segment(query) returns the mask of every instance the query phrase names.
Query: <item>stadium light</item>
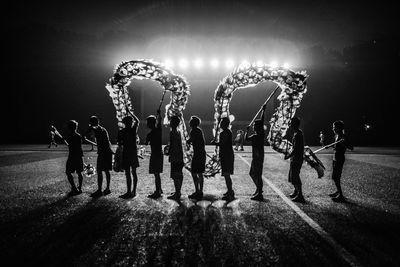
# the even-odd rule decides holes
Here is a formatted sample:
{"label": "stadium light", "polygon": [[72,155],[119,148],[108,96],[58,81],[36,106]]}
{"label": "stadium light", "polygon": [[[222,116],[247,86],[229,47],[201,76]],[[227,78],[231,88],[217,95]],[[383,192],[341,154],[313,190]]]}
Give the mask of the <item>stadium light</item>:
{"label": "stadium light", "polygon": [[219,62],[218,59],[215,58],[211,60],[210,63],[210,64],[212,68],[217,68],[219,66]]}
{"label": "stadium light", "polygon": [[203,67],[204,63],[203,65],[203,60],[201,58],[197,58],[196,60],[195,58],[194,65],[195,67],[199,69]]}
{"label": "stadium light", "polygon": [[189,64],[187,60],[188,59],[183,58],[179,60],[179,67],[183,68],[187,68]]}

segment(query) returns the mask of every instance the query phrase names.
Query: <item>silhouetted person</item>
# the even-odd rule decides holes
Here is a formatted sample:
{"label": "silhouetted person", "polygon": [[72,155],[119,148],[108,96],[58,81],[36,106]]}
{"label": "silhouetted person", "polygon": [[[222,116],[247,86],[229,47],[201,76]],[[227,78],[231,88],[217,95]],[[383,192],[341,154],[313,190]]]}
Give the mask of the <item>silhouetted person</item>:
{"label": "silhouetted person", "polygon": [[191,164],[191,172],[195,188],[195,192],[188,197],[198,200],[201,200],[203,197],[203,185],[204,181],[203,174],[205,170],[206,159],[205,142],[203,132],[199,127],[201,120],[196,116],[192,116],[189,123],[191,128],[190,137],[187,142],[193,146],[193,156]]}
{"label": "silhouetted person", "polygon": [[230,121],[228,117],[221,118],[220,127],[223,131],[219,135],[219,143],[211,142],[220,147],[219,148],[219,155],[221,166],[221,170],[222,176],[224,176],[227,188],[227,192],[224,195],[222,199],[227,201],[231,201],[235,198],[233,189],[232,188],[232,181],[230,175],[234,173],[234,156],[232,140],[232,133],[230,129],[229,130]]}
{"label": "silhouetted person", "polygon": [[57,143],[55,141],[56,130],[54,126],[52,125],[50,126],[49,137],[49,143],[48,147],[49,149],[52,145],[56,147],[57,147]]}
{"label": "silhouetted person", "polygon": [[302,191],[302,185],[300,177],[300,171],[303,163],[304,151],[304,140],[303,133],[300,129],[300,119],[297,117],[293,117],[290,123],[290,127],[293,132],[293,136],[292,140],[293,148],[291,152],[285,155],[285,159],[291,158],[290,159],[289,181],[293,184],[294,188],[294,192],[290,196],[294,202],[305,202],[304,197]]}
{"label": "silhouetted person", "polygon": [[183,175],[182,168],[184,167],[183,154],[181,134],[177,130],[177,128],[180,123],[180,118],[177,116],[172,116],[170,120],[170,129],[171,127],[170,134],[169,161],[171,164],[171,177],[174,183],[175,191],[172,195],[167,198],[172,199],[178,201],[180,200],[181,194],[181,190],[183,179]]}
{"label": "silhouetted person", "polygon": [[[98,156],[96,165],[97,164],[96,168],[98,176],[98,190],[91,194],[92,197],[99,197],[103,195],[111,194],[110,187],[110,181],[111,177],[110,174],[110,170],[112,170],[112,157],[113,153],[107,130],[99,124],[99,119],[95,116],[90,117],[90,122],[88,132],[93,131],[96,139],[97,147],[97,152]],[[102,172],[104,172],[106,176],[106,188],[103,193],[102,191],[103,176]]]}
{"label": "silhouetted person", "polygon": [[250,136],[249,135],[250,126],[248,126],[245,136],[246,141],[251,141],[252,147],[252,161],[250,170],[249,174],[256,186],[256,190],[251,199],[260,201],[263,200],[263,183],[262,176],[264,157],[264,141],[265,137],[264,122],[266,105],[263,105],[261,119],[255,120],[253,128],[256,133]]}
{"label": "silhouetted person", "polygon": [[[71,120],[67,122],[68,134],[65,140],[68,144],[69,153],[68,158],[66,164],[66,174],[69,182],[71,186],[71,190],[68,195],[71,196],[76,195],[82,193],[82,186],[83,178],[82,174],[84,167],[83,161],[82,140],[81,135],[77,132],[78,124],[75,120]],[[72,173],[76,172],[78,176],[78,188],[76,187]]]}
{"label": "silhouetted person", "polygon": [[320,131],[319,137],[320,139],[320,145],[323,147],[325,144],[325,136],[323,132],[324,131]]}
{"label": "silhouetted person", "polygon": [[344,198],[341,186],[341,176],[343,167],[345,160],[345,155],[346,149],[353,150],[353,147],[348,140],[344,132],[344,122],[340,120],[333,122],[333,131],[335,134],[335,142],[339,142],[333,145],[334,150],[333,165],[332,178],[335,184],[337,191],[329,195],[333,201],[338,202],[343,202]]}
{"label": "silhouetted person", "polygon": [[244,134],[243,130],[237,130],[237,133],[234,141],[235,145],[235,150],[237,151],[239,148],[240,146],[240,151],[244,151],[243,147],[244,139]]}
{"label": "silhouetted person", "polygon": [[[122,121],[125,127],[119,131],[117,136],[118,145],[122,146],[122,167],[125,171],[126,180],[127,184],[127,192],[119,197],[124,198],[131,198],[136,196],[137,180],[137,176],[136,169],[139,165],[137,147],[137,133],[139,122],[139,120],[133,113],[132,116],[128,116],[124,117]],[[133,189],[132,186],[132,176],[133,178]]]}
{"label": "silhouetted person", "polygon": [[149,173],[154,174],[155,180],[155,192],[147,196],[154,199],[160,198],[162,193],[161,180],[160,175],[163,171],[163,162],[162,139],[162,131],[161,118],[161,114],[160,110],[157,110],[157,116],[152,115],[147,118],[147,126],[151,131],[147,134],[145,143],[147,146],[150,142],[151,152],[149,166]]}

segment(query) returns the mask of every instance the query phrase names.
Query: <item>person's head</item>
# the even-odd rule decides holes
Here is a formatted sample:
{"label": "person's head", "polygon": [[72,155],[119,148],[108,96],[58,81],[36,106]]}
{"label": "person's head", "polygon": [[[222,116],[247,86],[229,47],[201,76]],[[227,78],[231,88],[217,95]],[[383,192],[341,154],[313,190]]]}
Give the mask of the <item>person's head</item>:
{"label": "person's head", "polygon": [[343,133],[344,129],[344,122],[342,120],[338,120],[334,122],[333,125],[333,130],[335,134],[342,133]]}
{"label": "person's head", "polygon": [[259,119],[255,120],[253,127],[254,127],[254,131],[258,133],[259,134],[263,133],[264,132],[264,128],[263,121]]}
{"label": "person's head", "polygon": [[125,116],[122,120],[122,122],[125,126],[127,128],[131,127],[133,123],[133,118],[130,116]]}
{"label": "person's head", "polygon": [[71,120],[67,122],[67,127],[69,131],[73,132],[77,130],[78,126],[78,122],[74,120]]}
{"label": "person's head", "polygon": [[224,130],[228,129],[230,122],[230,121],[229,117],[224,117],[221,119],[220,126],[223,130]]}
{"label": "person's head", "polygon": [[180,118],[177,116],[172,116],[170,119],[170,124],[171,128],[175,129],[176,128],[177,128],[180,123]]}
{"label": "person's head", "polygon": [[89,121],[90,125],[91,126],[95,127],[99,125],[99,120],[97,116],[91,116]]}
{"label": "person's head", "polygon": [[290,127],[294,130],[298,130],[300,126],[300,119],[297,117],[293,117],[290,123]]}
{"label": "person's head", "polygon": [[147,127],[151,129],[154,129],[156,125],[156,117],[153,115],[151,115],[146,118],[147,123]]}
{"label": "person's head", "polygon": [[190,122],[189,123],[191,128],[195,128],[199,126],[201,122],[201,119],[199,117],[195,116],[191,116]]}

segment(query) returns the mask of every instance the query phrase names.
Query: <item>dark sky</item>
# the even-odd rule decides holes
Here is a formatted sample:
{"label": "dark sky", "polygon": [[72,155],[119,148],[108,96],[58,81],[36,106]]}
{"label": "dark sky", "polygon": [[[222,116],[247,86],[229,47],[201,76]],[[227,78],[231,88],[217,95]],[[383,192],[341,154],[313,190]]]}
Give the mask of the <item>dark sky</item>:
{"label": "dark sky", "polygon": [[[400,144],[394,134],[387,136],[382,129],[386,122],[395,120],[397,101],[395,97],[398,86],[392,79],[398,75],[399,45],[396,8],[391,4],[382,2],[294,1],[200,1],[95,1],[58,1],[35,3],[14,2],[8,9],[3,19],[5,27],[5,80],[3,84],[4,96],[2,100],[2,121],[10,125],[13,131],[3,131],[3,142],[46,142],[48,124],[53,123],[61,127],[66,120],[74,118],[81,122],[82,130],[86,127],[88,115],[99,114],[113,137],[116,130],[114,111],[104,86],[107,80],[111,77],[114,66],[124,60],[149,57],[161,62],[167,58],[177,59],[183,56],[192,59],[197,56],[241,59],[290,61],[295,70],[306,70],[310,74],[309,89],[299,113],[304,119],[304,129],[310,143],[317,142],[316,137],[320,129],[330,131],[331,120],[344,119],[359,144]],[[228,74],[225,70],[196,72],[192,69],[179,70],[174,71],[185,75],[191,86],[193,94],[187,108],[186,114],[201,114],[205,120],[212,120],[212,94],[221,79]],[[132,97],[143,118],[153,112],[161,92],[153,82],[134,82],[135,91]],[[267,85],[240,95],[247,100],[261,97],[273,86]],[[245,104],[236,99],[235,113],[240,120],[250,120],[257,107],[245,113],[239,107]],[[141,107],[136,94],[139,89],[143,90],[146,107]],[[370,134],[361,131],[365,121],[374,125]]]}

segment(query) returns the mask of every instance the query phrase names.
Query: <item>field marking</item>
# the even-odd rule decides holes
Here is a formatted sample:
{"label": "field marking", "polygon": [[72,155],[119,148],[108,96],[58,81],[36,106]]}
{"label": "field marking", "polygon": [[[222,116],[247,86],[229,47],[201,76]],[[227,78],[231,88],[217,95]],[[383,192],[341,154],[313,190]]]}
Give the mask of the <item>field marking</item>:
{"label": "field marking", "polygon": [[[316,222],[311,218],[288,198],[283,192],[279,189],[267,178],[263,175],[262,177],[265,182],[282,198],[284,202],[298,214],[301,218],[304,221],[320,235],[327,243],[331,245],[344,260],[351,266],[363,266],[358,263],[357,259],[343,247],[335,241],[335,239],[328,233]],[[250,167],[251,166],[249,162],[239,154],[235,154],[245,163]]]}

